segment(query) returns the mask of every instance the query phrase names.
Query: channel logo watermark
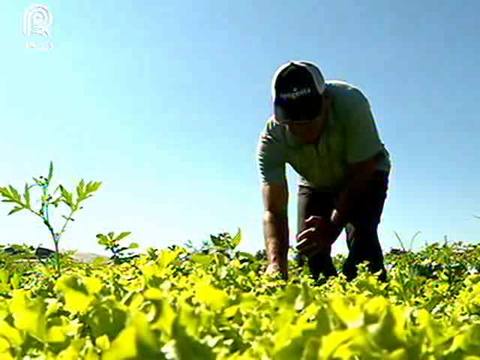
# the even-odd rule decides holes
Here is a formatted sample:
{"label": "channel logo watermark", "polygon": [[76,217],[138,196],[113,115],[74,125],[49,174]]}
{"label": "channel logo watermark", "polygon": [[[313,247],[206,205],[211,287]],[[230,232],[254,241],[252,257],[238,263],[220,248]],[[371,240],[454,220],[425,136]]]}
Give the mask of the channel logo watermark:
{"label": "channel logo watermark", "polygon": [[47,5],[39,4],[32,4],[24,11],[23,18],[23,35],[27,38],[26,47],[28,48],[42,50],[50,50],[53,46],[51,39],[53,20],[53,16]]}

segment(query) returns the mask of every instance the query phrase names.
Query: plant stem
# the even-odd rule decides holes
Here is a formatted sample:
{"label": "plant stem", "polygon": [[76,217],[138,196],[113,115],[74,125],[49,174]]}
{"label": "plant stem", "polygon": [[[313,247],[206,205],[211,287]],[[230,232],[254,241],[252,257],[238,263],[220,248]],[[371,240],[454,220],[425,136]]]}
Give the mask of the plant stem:
{"label": "plant stem", "polygon": [[66,228],[66,227],[72,216],[75,212],[75,210],[71,210],[71,211],[64,224],[59,234],[59,239],[61,235],[65,232]]}
{"label": "plant stem", "polygon": [[55,259],[57,275],[60,275],[60,264],[59,257],[58,240],[56,237],[56,235],[51,225],[47,219],[43,217],[44,223],[47,227],[52,237],[54,243],[55,249]]}
{"label": "plant stem", "polygon": [[56,234],[54,232],[51,226],[48,221],[47,221],[49,229],[53,237],[55,249],[55,253],[56,265],[57,274],[60,275],[60,263],[59,250],[59,246],[58,246],[60,238],[65,231],[69,220],[70,220],[72,215],[74,214],[75,210],[71,210],[71,211],[64,224],[60,232]]}
{"label": "plant stem", "polygon": [[59,253],[58,240],[56,241],[54,241],[55,247],[55,259],[57,275],[60,276],[60,260]]}

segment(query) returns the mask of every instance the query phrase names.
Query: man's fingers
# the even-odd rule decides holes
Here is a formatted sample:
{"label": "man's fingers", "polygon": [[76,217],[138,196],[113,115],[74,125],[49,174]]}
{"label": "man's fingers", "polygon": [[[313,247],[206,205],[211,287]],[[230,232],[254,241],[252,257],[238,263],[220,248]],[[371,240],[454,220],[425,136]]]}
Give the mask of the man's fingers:
{"label": "man's fingers", "polygon": [[317,247],[312,247],[304,249],[301,251],[299,251],[300,254],[306,256],[311,256],[319,252],[321,250]]}
{"label": "man's fingers", "polygon": [[308,251],[318,246],[318,244],[314,241],[310,239],[307,239],[303,241],[296,246],[297,250],[301,252]]}
{"label": "man's fingers", "polygon": [[297,235],[297,242],[299,242],[307,238],[310,234],[316,230],[316,228],[312,227],[307,229],[306,229],[301,232]]}
{"label": "man's fingers", "polygon": [[304,222],[307,223],[311,222],[314,217],[315,216],[311,216],[307,218],[307,220],[306,218]]}
{"label": "man's fingers", "polygon": [[321,218],[320,216],[313,215],[311,216],[305,220],[305,224],[308,225],[312,224],[310,223],[315,223],[319,222]]}
{"label": "man's fingers", "polygon": [[313,245],[302,248],[301,251],[299,248],[298,250],[301,255],[310,256],[316,255],[317,253],[324,252],[328,252],[330,251],[330,247],[328,246],[316,244],[313,244]]}
{"label": "man's fingers", "polygon": [[326,239],[310,236],[305,237],[307,238],[300,240],[296,246],[296,249],[303,255],[313,255],[323,250],[327,250],[330,245],[326,243]]}
{"label": "man's fingers", "polygon": [[307,243],[303,243],[296,246],[297,250],[301,251],[305,251],[303,250],[310,248],[315,244],[313,244],[310,242],[305,242]]}
{"label": "man's fingers", "polygon": [[300,240],[297,244],[297,248],[302,248],[309,245],[310,244],[316,241],[311,237],[307,237],[305,238]]}

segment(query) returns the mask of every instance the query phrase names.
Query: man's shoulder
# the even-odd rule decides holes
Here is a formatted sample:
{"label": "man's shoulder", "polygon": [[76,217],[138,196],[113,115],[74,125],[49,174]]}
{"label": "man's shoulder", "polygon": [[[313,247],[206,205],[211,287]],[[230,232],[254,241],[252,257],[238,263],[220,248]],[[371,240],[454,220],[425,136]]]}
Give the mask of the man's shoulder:
{"label": "man's shoulder", "polygon": [[265,125],[261,134],[262,137],[268,137],[272,139],[272,140],[281,141],[285,136],[285,131],[284,126],[283,126],[277,121],[273,115],[266,120],[266,121]]}
{"label": "man's shoulder", "polygon": [[348,98],[352,98],[365,97],[364,92],[357,86],[347,82],[343,80],[326,80],[326,90],[328,94],[334,97]]}
{"label": "man's shoulder", "polygon": [[354,108],[360,106],[369,106],[369,101],[367,97],[363,91],[359,87],[345,81],[341,80],[330,80],[326,82],[326,88],[327,94],[331,96],[333,102],[340,111],[349,111],[349,109]]}

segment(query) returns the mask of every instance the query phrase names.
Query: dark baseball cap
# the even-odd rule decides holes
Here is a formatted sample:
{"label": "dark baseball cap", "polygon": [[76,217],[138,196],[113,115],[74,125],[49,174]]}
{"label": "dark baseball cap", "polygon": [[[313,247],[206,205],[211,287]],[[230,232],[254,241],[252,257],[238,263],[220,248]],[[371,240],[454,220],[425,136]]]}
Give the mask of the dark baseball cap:
{"label": "dark baseball cap", "polygon": [[320,114],[322,109],[322,95],[325,89],[325,83],[324,78],[319,69],[314,63],[305,61],[289,61],[278,68],[275,73],[272,82],[272,93],[275,119],[281,123],[289,123],[310,121]]}

